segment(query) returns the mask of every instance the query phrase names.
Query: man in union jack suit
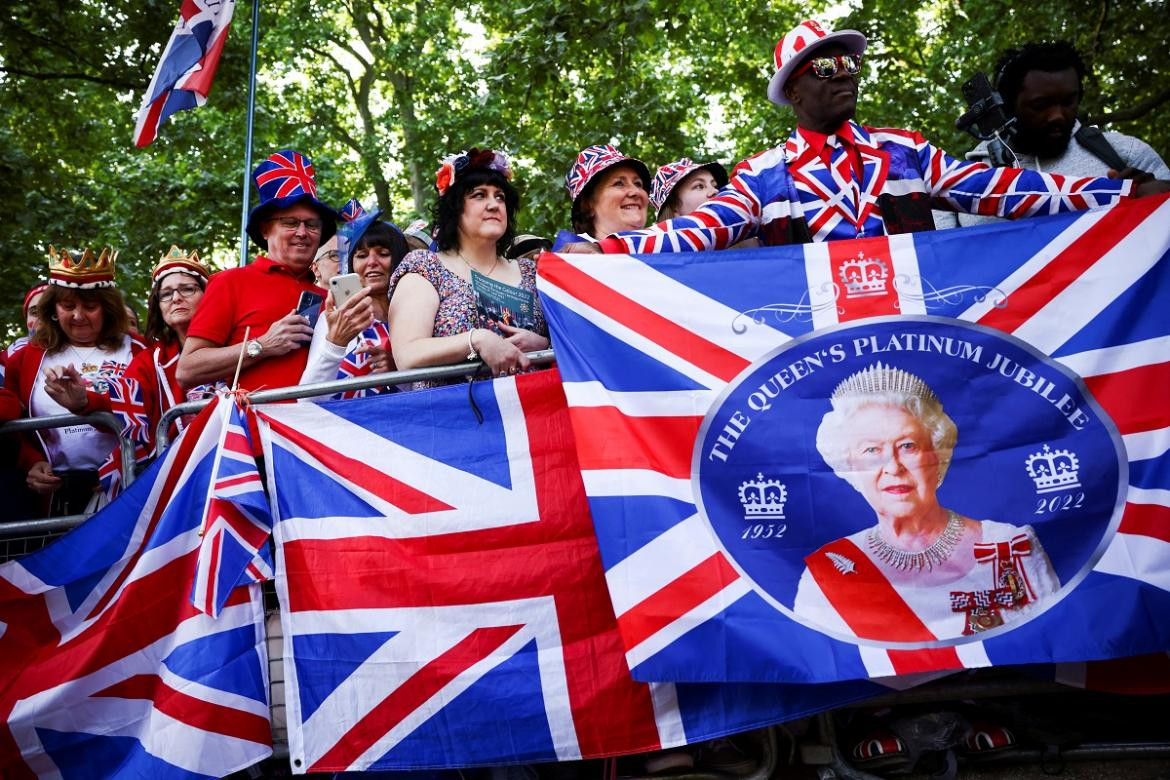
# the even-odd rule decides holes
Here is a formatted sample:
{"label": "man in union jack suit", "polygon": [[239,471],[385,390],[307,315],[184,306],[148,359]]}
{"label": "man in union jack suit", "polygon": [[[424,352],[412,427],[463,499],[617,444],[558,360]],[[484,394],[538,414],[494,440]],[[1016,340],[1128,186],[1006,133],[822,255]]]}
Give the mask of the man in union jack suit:
{"label": "man in union jack suit", "polygon": [[1169,182],[1067,177],[956,160],[917,133],[900,129],[867,127],[854,121],[861,61],[867,42],[860,32],[849,30],[830,32],[815,21],[804,21],[780,39],[775,50],[775,70],[767,94],[775,104],[792,106],[798,126],[784,143],[740,162],[728,184],[692,214],[659,223],[649,229],[613,234],[596,245],[574,244],[568,251],[619,253],[682,252],[726,248],[752,236],[769,245],[869,237],[933,229],[930,207],[1011,218],[1057,213],[1113,204],[1124,197],[1170,191]]}

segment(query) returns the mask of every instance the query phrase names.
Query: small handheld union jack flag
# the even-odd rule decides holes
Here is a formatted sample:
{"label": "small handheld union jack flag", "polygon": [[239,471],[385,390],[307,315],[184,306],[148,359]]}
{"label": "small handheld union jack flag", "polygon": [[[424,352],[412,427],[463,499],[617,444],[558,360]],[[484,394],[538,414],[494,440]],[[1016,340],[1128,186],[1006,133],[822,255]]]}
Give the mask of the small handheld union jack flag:
{"label": "small handheld union jack flag", "polygon": [[221,397],[219,414],[225,419],[212,476],[212,483],[204,511],[198,559],[191,597],[194,607],[216,618],[236,586],[270,579],[272,575],[272,558],[267,544],[272,525],[269,503],[255,459],[255,452],[248,427],[248,419],[253,413]]}
{"label": "small handheld union jack flag", "polygon": [[[114,500],[123,490],[127,486],[123,483],[121,465],[121,445],[117,445],[99,468],[98,475],[100,491],[105,498],[98,503],[99,508]],[[141,471],[145,466],[146,461],[154,454],[151,445],[136,441],[134,449],[134,459],[137,466],[137,471]]]}
{"label": "small handheld union jack flag", "polygon": [[[356,351],[362,346],[369,345],[379,346],[384,349],[390,349],[389,333],[387,324],[377,320],[373,325],[362,332],[357,339],[357,346],[345,355],[338,365],[337,379],[344,379],[369,375],[373,371],[369,353]],[[341,399],[350,399],[395,391],[392,387],[345,391],[333,397]]]}
{"label": "small handheld union jack flag", "polygon": [[117,416],[122,424],[122,435],[136,442],[149,443],[152,438],[150,420],[146,410],[141,386],[139,382],[131,378],[120,377],[108,380],[106,389],[112,412]]}

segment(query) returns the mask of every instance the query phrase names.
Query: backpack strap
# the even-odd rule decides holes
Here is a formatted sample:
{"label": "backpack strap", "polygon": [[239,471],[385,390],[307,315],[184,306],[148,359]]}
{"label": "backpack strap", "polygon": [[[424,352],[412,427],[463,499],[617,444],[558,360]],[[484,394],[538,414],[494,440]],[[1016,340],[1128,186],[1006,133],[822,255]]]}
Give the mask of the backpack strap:
{"label": "backpack strap", "polygon": [[1128,166],[1104,135],[1098,128],[1085,125],[1082,125],[1077,131],[1074,136],[1077,142],[1094,156],[1113,169],[1119,171]]}

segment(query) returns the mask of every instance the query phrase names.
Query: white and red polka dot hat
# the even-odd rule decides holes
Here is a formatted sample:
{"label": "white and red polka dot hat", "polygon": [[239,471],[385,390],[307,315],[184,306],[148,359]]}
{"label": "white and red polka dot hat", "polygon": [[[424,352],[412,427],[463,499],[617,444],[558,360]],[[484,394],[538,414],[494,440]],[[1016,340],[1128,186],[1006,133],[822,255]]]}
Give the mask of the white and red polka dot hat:
{"label": "white and red polka dot hat", "polygon": [[802,22],[781,38],[775,47],[774,56],[776,71],[769,83],[767,95],[772,102],[779,105],[791,105],[783,93],[784,86],[792,72],[811,50],[832,43],[842,44],[850,53],[860,55],[866,50],[867,40],[863,34],[854,30],[830,31],[814,20],[807,20]]}

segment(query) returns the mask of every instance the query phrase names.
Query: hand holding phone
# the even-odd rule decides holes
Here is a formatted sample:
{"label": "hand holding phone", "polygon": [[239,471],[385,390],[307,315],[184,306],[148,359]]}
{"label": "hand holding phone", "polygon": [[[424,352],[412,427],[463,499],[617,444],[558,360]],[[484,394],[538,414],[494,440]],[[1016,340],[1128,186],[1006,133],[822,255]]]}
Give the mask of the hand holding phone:
{"label": "hand holding phone", "polygon": [[309,327],[314,328],[321,311],[321,307],[324,297],[317,293],[309,291],[302,291],[301,295],[296,308],[294,312],[309,319]]}
{"label": "hand holding phone", "polygon": [[334,276],[330,280],[330,286],[332,293],[335,308],[339,308],[347,302],[350,298],[358,293],[362,288],[361,280],[358,274],[354,273]]}

